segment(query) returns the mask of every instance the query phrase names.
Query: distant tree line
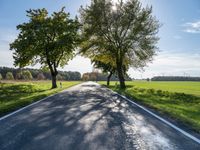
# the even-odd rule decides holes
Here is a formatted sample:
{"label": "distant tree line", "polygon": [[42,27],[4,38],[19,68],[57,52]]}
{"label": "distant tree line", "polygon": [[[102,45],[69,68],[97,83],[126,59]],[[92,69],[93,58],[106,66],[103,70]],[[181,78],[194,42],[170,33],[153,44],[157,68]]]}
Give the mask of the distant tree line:
{"label": "distant tree line", "polygon": [[[45,80],[51,80],[51,73],[48,71],[47,71],[40,69],[34,69],[26,68],[22,69],[18,68],[19,69],[14,68],[4,67],[0,67],[0,80],[4,79],[11,80]],[[67,81],[81,80],[81,74],[79,72],[65,71],[58,71],[57,79],[60,80],[69,80]]]}
{"label": "distant tree line", "polygon": [[[84,73],[82,76],[82,80],[85,81],[106,81],[108,76],[110,75],[107,73],[92,72],[88,72],[90,73]],[[112,77],[111,75],[110,81],[118,81],[117,75],[113,75]],[[128,82],[129,80],[130,82],[131,78],[127,76],[125,78]]]}
{"label": "distant tree line", "polygon": [[200,77],[191,77],[177,76],[156,76],[151,79],[153,81],[200,81]]}

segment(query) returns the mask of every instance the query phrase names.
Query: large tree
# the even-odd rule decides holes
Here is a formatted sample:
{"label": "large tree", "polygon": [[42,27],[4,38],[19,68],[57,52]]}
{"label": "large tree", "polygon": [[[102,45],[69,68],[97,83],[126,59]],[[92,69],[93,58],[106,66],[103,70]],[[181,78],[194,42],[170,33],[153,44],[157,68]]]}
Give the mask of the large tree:
{"label": "large tree", "polygon": [[82,31],[83,41],[81,47],[83,52],[88,51],[94,55],[107,54],[111,56],[115,61],[116,69],[120,83],[120,88],[125,88],[125,75],[127,70],[131,67],[144,67],[147,63],[147,62],[151,61],[157,50],[156,44],[158,40],[157,34],[159,27],[159,23],[153,15],[152,17],[152,7],[142,7],[141,3],[137,0],[118,1],[118,3],[114,3],[110,0],[92,0],[91,5],[80,9],[80,20],[82,24]]}
{"label": "large tree", "polygon": [[102,70],[104,74],[105,73],[107,73],[108,74],[107,79],[107,86],[109,86],[110,80],[110,79],[115,72],[116,71],[116,67],[114,61],[111,60],[114,58],[110,57],[110,55],[103,54],[101,55],[95,55],[95,57],[92,57],[90,58],[92,63],[94,67]]}
{"label": "large tree", "polygon": [[70,19],[70,15],[64,11],[63,7],[62,10],[58,12],[54,12],[53,14],[49,15],[46,9],[42,9],[32,10],[27,11],[27,15],[29,18],[29,22],[18,25],[17,28],[20,32],[16,40],[10,45],[10,49],[15,51],[13,57],[15,61],[14,62],[15,66],[23,67],[29,65],[34,65],[39,62],[42,66],[42,67],[46,67],[50,70],[51,74],[52,82],[52,89],[57,87],[56,81],[56,77],[58,73],[57,69],[59,66],[63,66],[73,57],[74,53],[78,40],[78,34],[79,24],[77,19]]}

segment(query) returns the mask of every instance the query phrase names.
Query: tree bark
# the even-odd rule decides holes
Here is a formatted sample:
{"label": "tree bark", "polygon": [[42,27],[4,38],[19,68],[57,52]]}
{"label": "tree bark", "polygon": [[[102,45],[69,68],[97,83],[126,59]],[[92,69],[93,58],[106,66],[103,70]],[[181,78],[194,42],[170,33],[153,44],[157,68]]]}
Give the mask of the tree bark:
{"label": "tree bark", "polygon": [[55,65],[53,70],[53,68],[50,64],[49,67],[51,73],[52,85],[52,89],[57,88],[57,85],[56,80],[57,80],[56,77],[58,73],[56,68]]}
{"label": "tree bark", "polygon": [[107,78],[107,86],[111,85],[110,84],[110,79],[113,73],[111,72],[113,71],[111,71]]}
{"label": "tree bark", "polygon": [[123,68],[122,61],[118,61],[117,64],[117,71],[120,84],[120,88],[123,89],[125,89],[126,88],[124,76],[124,72],[122,66]]}
{"label": "tree bark", "polygon": [[52,89],[55,88],[57,88],[56,75],[54,72],[52,75]]}

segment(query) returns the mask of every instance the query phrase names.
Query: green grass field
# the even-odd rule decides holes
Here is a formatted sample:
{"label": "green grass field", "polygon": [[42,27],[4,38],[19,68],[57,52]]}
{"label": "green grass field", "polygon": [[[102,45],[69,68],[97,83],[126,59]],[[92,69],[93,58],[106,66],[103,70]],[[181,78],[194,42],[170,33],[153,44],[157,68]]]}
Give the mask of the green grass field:
{"label": "green grass field", "polygon": [[62,88],[51,89],[51,81],[36,81],[34,82],[6,82],[0,83],[0,116],[4,115],[10,112],[20,108],[29,104],[33,102],[41,99],[48,96],[59,92],[67,88],[77,84],[81,82],[76,81],[72,82],[62,82]]}
{"label": "green grass field", "polygon": [[[133,82],[126,82],[127,87],[126,90],[120,90],[117,85],[116,87],[116,82],[111,82],[110,88],[116,91],[133,99],[133,100],[143,104],[151,108],[155,109],[161,113],[166,115],[185,124],[200,133],[200,82],[155,82],[135,81]],[[104,82],[99,82],[102,84],[107,84]]]}
{"label": "green grass field", "polygon": [[175,81],[177,82],[163,82],[159,81],[158,83],[158,81],[150,82],[142,81],[144,82],[138,81],[136,82],[127,82],[127,85],[148,89],[152,88],[157,90],[161,90],[165,91],[174,92],[182,93],[196,95],[196,96],[200,96],[200,82],[181,82]]}

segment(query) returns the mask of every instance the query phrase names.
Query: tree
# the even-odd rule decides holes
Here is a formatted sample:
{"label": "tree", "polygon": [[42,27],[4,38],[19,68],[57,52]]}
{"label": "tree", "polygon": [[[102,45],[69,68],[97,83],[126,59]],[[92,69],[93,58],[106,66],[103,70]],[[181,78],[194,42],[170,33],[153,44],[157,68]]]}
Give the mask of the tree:
{"label": "tree", "polygon": [[15,78],[17,80],[23,79],[22,78],[22,71],[20,71],[16,73]]}
{"label": "tree", "polygon": [[97,59],[93,59],[95,60],[92,60],[92,62],[96,68],[98,68],[102,70],[104,74],[105,73],[108,73],[107,80],[107,85],[108,87],[110,83],[110,79],[114,73],[115,73],[116,69],[114,66],[109,63],[104,62]]}
{"label": "tree", "polygon": [[158,40],[157,33],[160,26],[159,22],[152,15],[152,7],[143,8],[139,0],[130,0],[124,1],[122,0],[117,3],[113,3],[109,0],[92,0],[91,5],[85,8],[80,8],[80,20],[82,25],[82,29],[81,27],[83,41],[81,45],[81,52],[90,51],[91,54],[96,55],[103,54],[112,56],[114,60],[116,66],[116,70],[120,83],[120,88],[125,88],[125,75],[127,71],[130,67],[140,68],[144,67],[147,63],[151,61],[157,50],[156,44]]}
{"label": "tree", "polygon": [[15,61],[14,62],[15,66],[23,67],[31,64],[34,65],[37,63],[41,64],[43,68],[48,67],[51,73],[52,85],[52,89],[57,87],[56,81],[56,77],[58,73],[57,67],[61,66],[62,67],[73,57],[75,49],[79,40],[78,31],[80,25],[79,24],[77,19],[69,19],[70,15],[64,12],[64,7],[60,12],[54,12],[50,17],[46,9],[42,9],[32,10],[27,11],[27,16],[31,19],[26,23],[24,23],[17,26],[17,28],[20,32],[17,39],[10,45],[10,49],[15,51],[13,57]]}
{"label": "tree", "polygon": [[89,77],[91,81],[97,81],[97,72],[91,72]]}
{"label": "tree", "polygon": [[14,78],[12,72],[7,72],[6,75],[6,79],[9,80],[14,80]]}
{"label": "tree", "polygon": [[33,78],[31,72],[28,70],[23,70],[22,73],[22,79],[27,80],[32,80]]}
{"label": "tree", "polygon": [[83,82],[84,81],[88,81],[90,77],[88,73],[84,73],[82,77]]}
{"label": "tree", "polygon": [[37,76],[37,80],[45,80],[45,77],[43,73],[39,73]]}
{"label": "tree", "polygon": [[58,74],[57,76],[57,80],[63,80],[63,79],[62,75]]}
{"label": "tree", "polygon": [[3,78],[0,72],[0,80],[4,79]]}

